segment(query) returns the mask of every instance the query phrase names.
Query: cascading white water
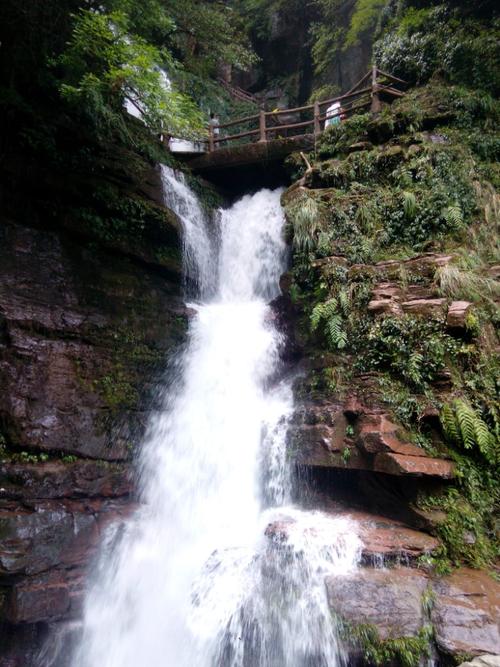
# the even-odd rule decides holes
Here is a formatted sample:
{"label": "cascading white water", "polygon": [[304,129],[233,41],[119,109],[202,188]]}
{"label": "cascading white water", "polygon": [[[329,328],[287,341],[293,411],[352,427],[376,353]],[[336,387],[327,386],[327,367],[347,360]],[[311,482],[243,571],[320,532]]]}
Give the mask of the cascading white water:
{"label": "cascading white water", "polygon": [[286,250],[282,237],[283,216],[280,206],[280,191],[264,191],[245,197],[220,215],[220,247],[216,249],[207,232],[207,222],[196,199],[182,178],[165,167],[163,173],[168,205],[176,211],[184,224],[187,271],[198,283],[201,304],[193,305],[197,315],[191,320],[188,345],[178,376],[165,392],[163,411],[152,419],[143,453],[141,473],[142,507],[129,522],[109,532],[92,589],[86,599],[83,636],[74,661],[75,667],[328,667],[342,659],[326,599],[324,576],[354,568],[361,545],[350,522],[315,512],[305,512],[290,506],[290,486],[285,447],[286,422],[292,408],[291,391],[287,383],[271,384],[278,368],[281,337],[274,327],[267,302],[279,294],[278,279],[284,269]]}

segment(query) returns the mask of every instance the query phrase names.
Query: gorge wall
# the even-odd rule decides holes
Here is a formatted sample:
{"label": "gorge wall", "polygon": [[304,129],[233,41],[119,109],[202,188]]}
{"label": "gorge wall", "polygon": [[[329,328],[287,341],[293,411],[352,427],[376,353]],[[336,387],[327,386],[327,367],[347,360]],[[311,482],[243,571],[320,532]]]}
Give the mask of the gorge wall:
{"label": "gorge wall", "polygon": [[180,253],[180,223],[163,205],[159,171],[151,168],[134,196],[155,214],[141,231],[140,224],[129,234],[118,232],[105,234],[75,214],[56,223],[40,215],[30,221],[14,214],[1,217],[0,310],[1,331],[0,356],[0,459],[0,557],[1,617],[0,664],[11,667],[31,664],[50,624],[79,617],[86,570],[105,524],[130,510],[133,499],[133,476],[130,464],[157,395],[154,390],[159,380],[164,380],[167,361],[182,342],[186,328],[186,310],[182,300]]}

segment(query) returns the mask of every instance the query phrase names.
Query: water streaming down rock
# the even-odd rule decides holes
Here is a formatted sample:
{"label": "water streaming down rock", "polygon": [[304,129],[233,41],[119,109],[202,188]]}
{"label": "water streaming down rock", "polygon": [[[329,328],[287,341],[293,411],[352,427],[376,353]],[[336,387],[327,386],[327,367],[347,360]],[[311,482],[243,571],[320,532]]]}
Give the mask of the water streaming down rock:
{"label": "water streaming down rock", "polygon": [[278,368],[281,337],[273,325],[268,302],[278,294],[278,281],[286,260],[279,191],[264,191],[245,197],[220,215],[220,248],[212,243],[201,207],[181,176],[163,169],[167,202],[178,214],[184,224],[187,272],[197,281],[200,301],[190,327],[188,346],[178,374],[165,392],[163,411],[152,419],[143,451],[141,470],[142,507],[128,523],[110,530],[85,607],[83,638],[74,661],[75,667],[320,667],[335,665],[342,659],[328,608],[324,584],[325,574],[347,572],[355,566],[361,545],[349,521],[290,507],[290,479],[286,464],[285,425],[292,408],[290,384],[272,382]]}

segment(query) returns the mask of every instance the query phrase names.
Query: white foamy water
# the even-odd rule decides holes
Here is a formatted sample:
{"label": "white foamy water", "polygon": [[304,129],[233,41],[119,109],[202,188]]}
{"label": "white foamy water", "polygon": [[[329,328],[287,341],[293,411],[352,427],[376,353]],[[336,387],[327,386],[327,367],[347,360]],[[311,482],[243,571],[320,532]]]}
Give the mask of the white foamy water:
{"label": "white foamy water", "polygon": [[352,571],[359,557],[360,543],[350,521],[290,507],[290,477],[286,459],[286,425],[293,406],[288,383],[272,384],[279,368],[279,352],[283,337],[275,329],[268,302],[279,294],[278,281],[286,262],[280,192],[265,190],[242,199],[220,215],[220,248],[212,241],[202,209],[183,178],[165,167],[163,173],[167,204],[177,212],[184,226],[186,271],[197,284],[200,301],[190,325],[188,345],[178,373],[165,391],[163,410],[152,419],[142,451],[141,472],[142,508],[125,524],[109,530],[85,605],[83,637],[73,667],[332,667],[343,660],[327,604],[324,576]]}

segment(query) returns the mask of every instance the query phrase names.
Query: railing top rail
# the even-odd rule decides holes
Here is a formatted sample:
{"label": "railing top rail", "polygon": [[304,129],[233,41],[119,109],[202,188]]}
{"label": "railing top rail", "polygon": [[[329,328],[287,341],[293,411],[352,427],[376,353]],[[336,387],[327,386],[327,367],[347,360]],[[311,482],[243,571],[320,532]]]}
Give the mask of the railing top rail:
{"label": "railing top rail", "polygon": [[408,82],[393,75],[387,73],[379,69],[377,69],[377,74],[379,74],[385,77],[402,84],[406,86]]}
{"label": "railing top rail", "polygon": [[352,98],[359,97],[367,93],[373,91],[371,86],[360,90],[342,95],[340,96],[319,102],[320,107],[326,105],[332,104],[336,102],[344,101],[344,100]]}
{"label": "railing top rail", "polygon": [[234,121],[229,121],[225,123],[213,126],[214,128],[218,128],[222,129],[233,126],[253,120],[259,119],[260,114],[256,114],[244,117],[233,120]]}

